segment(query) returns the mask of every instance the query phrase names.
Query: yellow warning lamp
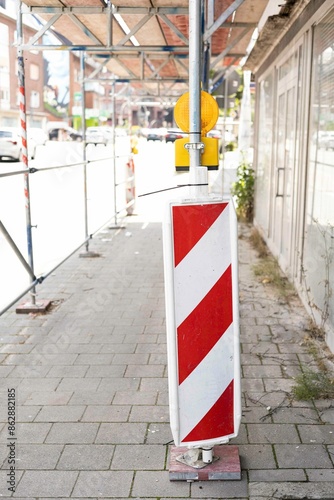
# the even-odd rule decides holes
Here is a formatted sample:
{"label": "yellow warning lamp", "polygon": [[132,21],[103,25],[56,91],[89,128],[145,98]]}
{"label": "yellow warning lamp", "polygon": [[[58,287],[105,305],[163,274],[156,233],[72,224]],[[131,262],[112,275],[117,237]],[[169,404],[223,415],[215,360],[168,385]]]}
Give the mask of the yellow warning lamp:
{"label": "yellow warning lamp", "polygon": [[[219,108],[215,99],[207,92],[201,90],[201,142],[204,146],[201,159],[201,164],[211,170],[217,170],[219,166],[218,139],[205,137],[205,136],[215,125],[218,119],[219,113]],[[174,116],[176,122],[178,126],[183,132],[190,133],[189,116],[189,91],[180,97],[175,105]],[[189,137],[175,140],[175,163],[176,171],[183,171],[189,169],[189,153],[186,146],[189,142]]]}

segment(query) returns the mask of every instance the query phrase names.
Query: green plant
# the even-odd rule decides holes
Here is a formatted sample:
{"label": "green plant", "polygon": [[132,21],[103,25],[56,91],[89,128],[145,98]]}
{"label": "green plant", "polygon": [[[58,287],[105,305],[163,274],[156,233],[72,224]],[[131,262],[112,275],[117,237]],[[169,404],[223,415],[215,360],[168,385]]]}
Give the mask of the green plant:
{"label": "green plant", "polygon": [[292,389],[293,394],[297,400],[325,399],[334,397],[334,380],[329,377],[327,371],[323,371],[315,372],[307,368],[303,373],[296,378],[296,385]]}
{"label": "green plant", "polygon": [[254,171],[251,165],[244,160],[237,168],[237,181],[233,183],[231,191],[233,196],[235,197],[237,208],[236,208],[238,217],[239,219],[250,223],[253,219],[254,209],[254,190],[255,178]]}
{"label": "green plant", "polygon": [[287,299],[295,294],[295,290],[293,286],[282,272],[276,259],[272,255],[268,254],[262,257],[259,263],[253,266],[253,270],[255,275],[260,278],[261,282],[265,284],[270,283],[274,285],[280,297]]}
{"label": "green plant", "polygon": [[263,258],[267,257],[270,253],[266,244],[264,240],[258,230],[254,226],[249,237],[250,242],[253,248],[257,251],[258,255],[259,258]]}
{"label": "green plant", "polygon": [[225,146],[225,151],[230,152],[230,151],[234,151],[237,147],[236,143],[232,141],[230,142],[228,142]]}

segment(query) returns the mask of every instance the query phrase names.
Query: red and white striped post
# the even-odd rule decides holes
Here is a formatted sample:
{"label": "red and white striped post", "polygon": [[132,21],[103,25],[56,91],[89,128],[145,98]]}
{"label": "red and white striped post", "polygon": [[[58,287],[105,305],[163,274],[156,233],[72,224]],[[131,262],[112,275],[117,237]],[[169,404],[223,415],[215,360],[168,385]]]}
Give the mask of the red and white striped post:
{"label": "red and white striped post", "polygon": [[241,418],[241,409],[237,254],[237,227],[236,216],[232,200],[210,197],[206,185],[204,191],[199,185],[207,184],[207,167],[201,166],[202,134],[200,86],[199,74],[201,47],[201,0],[193,0],[189,5],[189,135],[190,184],[194,185],[188,199],[181,202],[170,202],[164,226],[164,256],[170,421],[175,446],[171,451],[169,475],[171,480],[241,479],[241,468],[237,446],[218,446],[237,436]]}
{"label": "red and white striped post", "polygon": [[[216,445],[224,443],[237,436],[241,418],[240,364],[239,339],[237,238],[235,209],[232,200],[186,201],[182,203],[171,203],[164,227],[164,252],[166,299],[170,415],[171,429],[176,447],[211,449]],[[236,463],[235,474],[217,473],[217,465],[213,464],[216,478],[240,479],[240,464]],[[171,479],[184,479],[185,471],[181,472],[172,460]],[[235,461],[236,448],[228,446],[229,452],[233,452]],[[202,472],[201,479],[208,479],[207,474]],[[180,448],[176,453],[185,453],[186,449]]]}
{"label": "red and white striped post", "polygon": [[132,215],[134,211],[135,207],[136,190],[135,185],[135,165],[132,156],[126,164],[126,209],[127,215]]}
{"label": "red and white striped post", "polygon": [[[19,94],[20,125],[21,147],[22,154],[21,155],[23,164],[27,171],[24,175],[24,186],[25,208],[26,217],[27,239],[27,245],[29,265],[33,276],[34,272],[33,251],[31,224],[30,194],[29,181],[28,159],[27,142],[26,117],[25,79],[23,52],[21,48],[23,41],[22,18],[21,7],[22,3],[20,1],[16,3],[18,7],[17,11],[17,40],[18,46],[17,50],[18,72]],[[34,305],[36,301],[35,296],[35,286],[31,291],[31,303]]]}
{"label": "red and white striped post", "polygon": [[[21,47],[23,43],[23,35],[22,12],[21,13],[22,4],[21,0],[17,0],[17,51],[18,73],[19,95],[20,123],[21,149],[22,153],[21,155],[23,164],[26,170],[24,174],[24,190],[25,204],[26,224],[28,263],[30,270],[31,283],[35,282],[34,270],[33,247],[31,217],[30,196],[29,177],[28,158],[27,135],[26,97],[25,92],[25,76],[23,52]],[[36,287],[32,286],[30,293],[30,300],[17,306],[16,311],[18,313],[45,312],[52,302],[48,300],[40,300],[36,303]]]}

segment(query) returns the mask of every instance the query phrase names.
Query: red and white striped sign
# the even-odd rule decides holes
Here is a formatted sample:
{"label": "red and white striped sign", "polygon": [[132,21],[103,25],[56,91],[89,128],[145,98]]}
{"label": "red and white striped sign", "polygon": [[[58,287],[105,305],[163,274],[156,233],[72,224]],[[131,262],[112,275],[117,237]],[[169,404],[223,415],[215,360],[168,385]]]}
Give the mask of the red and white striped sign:
{"label": "red and white striped sign", "polygon": [[172,433],[176,445],[185,444],[192,446],[217,444],[237,435],[241,416],[238,308],[236,219],[232,201],[220,201],[211,202],[172,203],[168,221],[164,230],[168,357],[170,412]]}

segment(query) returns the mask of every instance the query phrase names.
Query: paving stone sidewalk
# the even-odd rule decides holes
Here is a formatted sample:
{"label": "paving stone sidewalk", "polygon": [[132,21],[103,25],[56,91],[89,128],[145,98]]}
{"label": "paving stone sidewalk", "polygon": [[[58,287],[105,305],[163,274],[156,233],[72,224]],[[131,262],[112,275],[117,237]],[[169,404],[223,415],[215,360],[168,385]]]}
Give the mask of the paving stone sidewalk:
{"label": "paving stone sidewalk", "polygon": [[[13,308],[0,318],[0,401],[0,495],[5,498],[13,496],[17,499],[75,498],[81,499],[114,498],[171,499],[195,498],[256,500],[267,499],[334,499],[334,400],[319,400],[315,402],[296,402],[291,397],[291,388],[301,367],[315,364],[303,341],[308,319],[298,299],[294,298],[287,304],[279,300],[271,285],[256,281],[252,268],[258,257],[248,242],[248,228],[240,226],[239,253],[243,412],[240,434],[232,443],[238,445],[243,472],[241,481],[170,482],[168,476],[170,432],[168,404],[164,292],[161,223],[144,223],[132,216],[124,229],[101,232],[91,243],[91,249],[101,254],[98,258],[82,259],[74,255],[39,287],[39,297],[52,299],[52,310],[44,315],[17,315]],[[7,400],[10,389],[15,389],[17,422],[14,442],[9,434]],[[11,444],[16,457],[15,492],[10,491],[9,461],[11,449]]]}

